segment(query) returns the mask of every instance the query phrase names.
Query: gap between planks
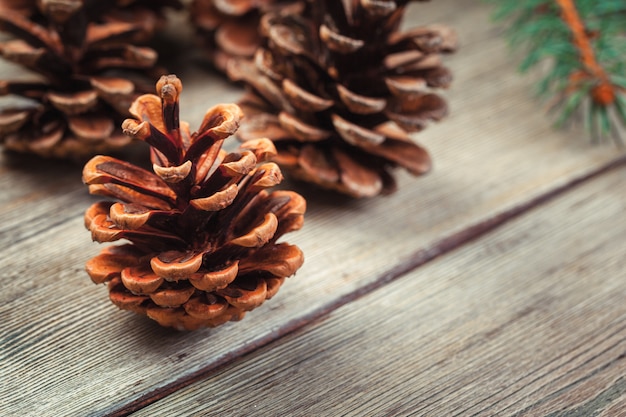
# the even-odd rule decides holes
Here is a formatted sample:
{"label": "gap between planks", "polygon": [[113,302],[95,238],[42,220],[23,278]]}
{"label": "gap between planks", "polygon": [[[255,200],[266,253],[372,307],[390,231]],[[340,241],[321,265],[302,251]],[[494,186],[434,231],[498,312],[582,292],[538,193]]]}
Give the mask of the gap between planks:
{"label": "gap between planks", "polygon": [[578,186],[607,174],[626,165],[626,155],[593,171],[572,179],[568,182],[491,217],[475,223],[460,231],[439,239],[431,247],[421,249],[409,255],[407,259],[385,272],[377,279],[318,308],[308,314],[288,322],[275,331],[257,339],[252,343],[231,351],[205,368],[200,369],[149,393],[107,415],[111,417],[121,417],[126,416],[170,395],[183,388],[204,379],[213,373],[231,364],[238,359],[322,319],[346,304],[353,302],[398,279],[424,265],[454,250],[495,230],[518,217],[555,199]]}

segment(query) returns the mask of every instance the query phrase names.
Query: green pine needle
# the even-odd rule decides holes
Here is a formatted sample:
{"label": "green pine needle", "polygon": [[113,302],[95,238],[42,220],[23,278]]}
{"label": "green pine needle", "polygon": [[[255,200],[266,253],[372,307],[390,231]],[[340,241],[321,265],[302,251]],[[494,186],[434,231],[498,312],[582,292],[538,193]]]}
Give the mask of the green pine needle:
{"label": "green pine needle", "polygon": [[536,87],[540,94],[556,102],[561,113],[555,122],[559,127],[582,112],[587,114],[587,126],[595,141],[612,135],[617,143],[622,143],[618,132],[626,127],[626,0],[574,0],[575,5],[591,43],[596,61],[603,69],[613,88],[615,99],[607,105],[595,101],[592,95],[598,79],[592,76],[581,60],[580,52],[574,43],[572,32],[561,17],[561,10],[556,0],[483,0],[495,5],[493,18],[507,25],[507,36],[512,47],[523,49],[526,53],[519,66],[521,72],[525,72],[545,61],[551,63]]}

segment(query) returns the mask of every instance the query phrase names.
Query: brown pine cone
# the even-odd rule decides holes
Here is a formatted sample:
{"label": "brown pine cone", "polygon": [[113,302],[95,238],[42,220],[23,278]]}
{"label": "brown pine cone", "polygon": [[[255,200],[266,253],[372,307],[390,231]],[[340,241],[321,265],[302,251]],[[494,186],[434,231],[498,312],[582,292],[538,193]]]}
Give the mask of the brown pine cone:
{"label": "brown pine cone", "polygon": [[302,227],[306,203],[300,195],[289,191],[266,191],[283,180],[280,170],[273,162],[259,163],[276,154],[272,142],[264,138],[242,143],[238,152],[228,153],[221,149],[223,141],[237,130],[242,111],[234,104],[218,105],[208,110],[198,132],[190,133],[188,123],[178,121],[178,99],[182,89],[181,81],[174,76],[163,76],[157,84],[158,96],[149,94],[139,97],[129,110],[138,120],[128,119],[123,123],[124,133],[150,144],[154,173],[110,157],[96,156],[84,167],[83,178],[91,193],[113,197],[121,202],[97,202],[86,211],[85,224],[97,242],[108,242],[124,239],[132,243],[109,247],[87,263],[87,271],[95,283],[109,282],[110,300],[120,308],[144,314],[165,326],[191,330],[206,326],[211,327],[242,318],[246,312],[257,307],[276,293],[286,277],[293,275],[304,261],[299,247],[275,242],[284,234]]}
{"label": "brown pine cone", "polygon": [[265,13],[281,10],[286,13],[300,13],[304,7],[304,0],[193,0],[191,4],[191,20],[197,30],[200,41],[217,70],[225,72],[228,61],[232,58],[251,58],[261,43],[261,38],[258,32],[259,18]]}
{"label": "brown pine cone", "polygon": [[357,197],[369,197],[394,191],[397,185],[390,169],[399,166],[417,176],[430,170],[430,158],[426,151],[411,140],[409,133],[420,131],[431,121],[438,121],[447,114],[447,103],[432,90],[448,87],[451,80],[451,72],[442,66],[440,55],[456,49],[456,37],[453,31],[441,26],[418,27],[405,32],[397,31],[408,1],[350,1],[321,0],[309,3],[307,10],[300,16],[275,13],[265,15],[260,26],[265,42],[252,61],[232,61],[228,68],[231,79],[245,82],[251,92],[240,104],[246,115],[245,123],[239,133],[240,138],[267,137],[274,141],[278,152],[276,160],[282,167],[301,179]]}
{"label": "brown pine cone", "polygon": [[157,56],[151,48],[134,46],[131,41],[145,30],[145,21],[124,22],[113,19],[99,23],[90,19],[97,4],[110,2],[89,2],[89,6],[83,6],[83,1],[50,0],[37,2],[38,7],[35,12],[28,8],[28,2],[0,1],[0,30],[13,34],[17,39],[0,42],[0,54],[5,58],[39,74],[39,78],[29,81],[0,80],[0,95],[13,95],[27,99],[0,108],[0,140],[7,149],[38,154],[45,157],[77,158],[113,150],[128,144],[130,139],[122,134],[118,126],[128,114],[127,109],[137,95],[134,78],[153,69]]}

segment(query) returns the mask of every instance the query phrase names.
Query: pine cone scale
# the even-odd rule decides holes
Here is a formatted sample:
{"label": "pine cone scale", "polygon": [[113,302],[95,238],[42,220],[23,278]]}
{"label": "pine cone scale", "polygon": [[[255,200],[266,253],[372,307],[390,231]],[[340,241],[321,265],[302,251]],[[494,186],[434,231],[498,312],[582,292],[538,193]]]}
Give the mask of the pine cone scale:
{"label": "pine cone scale", "polygon": [[138,192],[135,203],[141,204],[144,195],[159,198],[164,201],[170,203],[172,208],[176,199],[176,195],[171,189],[162,179],[148,171],[127,162],[104,156],[100,156],[92,158],[83,169],[84,181],[90,185],[97,184],[115,183]]}
{"label": "pine cone scale", "polygon": [[244,22],[239,22],[236,24],[224,22],[215,33],[215,40],[220,49],[237,56],[253,56],[258,47],[256,43],[258,36],[255,22],[252,21],[247,24]]}
{"label": "pine cone scale", "polygon": [[154,273],[147,268],[133,267],[126,267],[119,272],[123,284],[133,295],[144,295],[151,294],[157,290],[164,282],[164,278]]}
{"label": "pine cone scale", "polygon": [[126,289],[120,277],[115,277],[110,280],[108,286],[110,300],[121,309],[129,310],[141,314],[147,310],[144,305],[147,300],[149,300],[149,297],[140,295],[136,295],[126,290]]}
{"label": "pine cone scale", "polygon": [[7,111],[0,115],[0,134],[5,134],[12,133],[20,129],[27,121],[30,117],[30,111],[15,111],[9,112]]}
{"label": "pine cone scale", "polygon": [[189,282],[197,289],[208,293],[220,289],[226,288],[229,284],[235,280],[239,273],[239,260],[235,260],[230,265],[226,266],[222,269],[214,270],[199,274],[192,275],[189,279]]}
{"label": "pine cone scale", "polygon": [[180,307],[188,301],[195,292],[195,287],[189,287],[187,288],[169,288],[156,290],[149,295],[153,303],[160,307],[169,308],[176,308]]}
{"label": "pine cone scale", "polygon": [[57,94],[53,92],[49,92],[46,97],[54,107],[68,115],[72,116],[83,113],[95,107],[98,101],[98,94],[92,90],[88,90],[86,91],[81,91],[74,94]]}
{"label": "pine cone scale", "polygon": [[168,281],[177,281],[183,279],[187,279],[198,271],[202,265],[205,251],[195,252],[186,251],[182,252],[173,250],[164,252],[150,259],[150,266],[153,272]]}
{"label": "pine cone scale", "polygon": [[218,301],[216,297],[212,298],[216,301],[208,302],[203,302],[199,297],[195,297],[184,303],[185,312],[192,317],[202,322],[210,322],[225,314],[229,305],[226,301]]}
{"label": "pine cone scale", "polygon": [[332,156],[336,164],[339,168],[340,177],[342,182],[345,186],[348,193],[355,196],[373,197],[379,194],[383,191],[383,182],[376,170],[357,162],[346,153],[337,148],[333,148]]}
{"label": "pine cone scale", "polygon": [[243,273],[250,273],[259,270],[265,271],[275,276],[291,276],[303,265],[303,259],[301,251],[295,246],[283,243],[275,246],[270,249],[258,251],[255,255],[247,258],[240,265],[239,270]]}
{"label": "pine cone scale", "polygon": [[297,160],[298,167],[301,168],[299,175],[305,174],[304,179],[323,185],[328,184],[329,188],[340,180],[338,165],[334,164],[332,159],[323,150],[319,150],[315,147],[310,145],[304,146],[300,150]]}
{"label": "pine cone scale", "polygon": [[364,115],[380,113],[387,106],[387,99],[356,94],[341,84],[336,86],[339,97],[351,113]]}
{"label": "pine cone scale", "polygon": [[99,116],[86,114],[87,115],[72,116],[68,117],[67,121],[69,130],[74,134],[74,136],[87,143],[92,142],[98,143],[111,137],[115,128],[113,121],[108,118]]}

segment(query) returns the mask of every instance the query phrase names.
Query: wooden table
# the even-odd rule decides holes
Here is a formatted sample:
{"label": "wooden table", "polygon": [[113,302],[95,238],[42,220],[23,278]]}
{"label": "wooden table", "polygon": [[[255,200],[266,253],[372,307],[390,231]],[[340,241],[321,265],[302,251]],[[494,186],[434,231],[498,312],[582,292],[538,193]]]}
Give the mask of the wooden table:
{"label": "wooden table", "polygon": [[[414,22],[440,21],[458,29],[463,48],[448,60],[456,78],[449,96],[452,116],[416,137],[434,155],[435,171],[419,179],[400,174],[400,190],[393,196],[357,201],[293,184],[309,200],[305,229],[287,237],[305,251],[306,263],[269,303],[248,314],[243,321],[192,333],[165,330],[147,319],[119,310],[108,302],[106,288],[92,284],[82,266],[100,250],[83,227],[82,213],[93,200],[80,180],[80,167],[5,155],[0,158],[0,335],[0,416],[86,416],[117,415],[150,416],[203,415],[333,416],[337,415],[510,416],[626,416],[626,155],[611,145],[591,146],[583,129],[554,131],[540,104],[532,97],[533,77],[520,77],[498,29],[489,22],[489,8],[474,0],[439,0],[412,8],[409,17]],[[236,100],[241,92],[196,65],[177,72],[187,82],[181,113],[195,125],[208,105]]]}

